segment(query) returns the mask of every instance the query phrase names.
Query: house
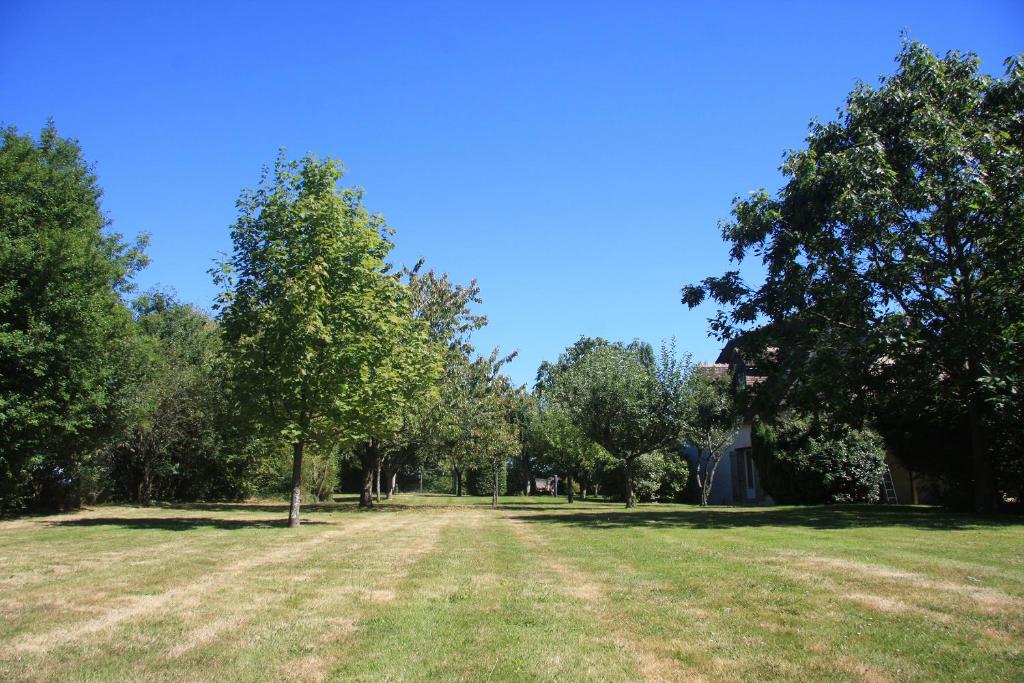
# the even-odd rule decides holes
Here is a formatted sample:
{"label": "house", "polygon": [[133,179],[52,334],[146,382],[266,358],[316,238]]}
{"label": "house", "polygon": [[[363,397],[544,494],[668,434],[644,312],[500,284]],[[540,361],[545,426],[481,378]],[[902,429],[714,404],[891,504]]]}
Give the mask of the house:
{"label": "house", "polygon": [[533,488],[533,494],[537,495],[541,494],[546,495],[555,495],[558,484],[558,477],[555,476],[544,478],[538,477],[534,479]]}
{"label": "house", "polygon": [[[773,503],[770,494],[763,489],[752,451],[752,415],[747,415],[721,460],[712,483],[711,504],[722,505],[756,505]],[[734,339],[725,346],[714,363],[697,365],[698,371],[711,373],[717,377],[731,378],[738,391],[750,390],[767,379],[763,370],[759,370],[758,363],[740,353]],[[883,481],[880,500],[884,503],[916,504],[920,502],[932,502],[933,497],[927,494],[928,481],[920,476],[915,477],[892,453],[886,453],[886,461],[888,482]],[[697,462],[696,449],[689,445],[682,451],[694,469]],[[776,349],[768,348],[766,354],[774,354]]]}
{"label": "house", "polygon": [[[764,493],[752,454],[751,430],[752,426],[751,416],[747,416],[720,461],[712,483],[709,504],[720,505],[743,505],[772,504],[771,498]],[[765,376],[758,373],[755,365],[743,359],[735,349],[735,345],[731,342],[723,350],[714,363],[697,365],[697,371],[712,373],[715,377],[730,378],[741,391],[765,381]],[[692,469],[697,467],[697,450],[691,446],[687,446],[682,450]]]}

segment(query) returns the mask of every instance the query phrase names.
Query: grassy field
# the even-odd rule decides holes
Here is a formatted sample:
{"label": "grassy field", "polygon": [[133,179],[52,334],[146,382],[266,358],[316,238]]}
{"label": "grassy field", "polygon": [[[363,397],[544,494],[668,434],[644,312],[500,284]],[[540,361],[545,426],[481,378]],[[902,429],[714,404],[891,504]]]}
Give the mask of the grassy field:
{"label": "grassy field", "polygon": [[401,496],[371,512],[358,512],[350,500],[306,508],[301,529],[284,529],[285,506],[279,503],[140,508],[103,506],[73,514],[0,521],[0,679],[7,680],[554,680],[909,680],[1024,680],[1024,524],[1019,520],[957,516],[924,509],[875,507],[716,509],[654,505],[628,512],[613,504],[508,498],[496,512],[479,499]]}

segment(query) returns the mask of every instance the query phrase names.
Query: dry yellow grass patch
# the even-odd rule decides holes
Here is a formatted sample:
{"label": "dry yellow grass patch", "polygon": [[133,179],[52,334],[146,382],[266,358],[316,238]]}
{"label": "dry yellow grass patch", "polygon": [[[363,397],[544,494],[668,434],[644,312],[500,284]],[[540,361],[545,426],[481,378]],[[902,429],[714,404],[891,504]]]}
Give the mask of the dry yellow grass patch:
{"label": "dry yellow grass patch", "polygon": [[895,598],[865,593],[843,593],[842,598],[856,602],[877,611],[899,614],[917,614],[941,623],[952,623],[955,618],[951,615],[939,612],[908,603]]}
{"label": "dry yellow grass patch", "polygon": [[[382,530],[390,532],[380,551],[375,556],[373,570],[363,574],[363,585],[344,585],[325,583],[305,606],[308,610],[320,616],[318,625],[321,631],[307,646],[308,652],[281,665],[279,672],[287,680],[325,680],[335,662],[342,655],[341,644],[358,635],[361,622],[375,610],[399,597],[398,586],[407,578],[415,563],[435,550],[445,528],[468,515],[446,511],[429,513],[415,525],[402,526],[398,517],[383,529],[378,525],[373,528],[373,536],[368,539],[379,543]],[[340,614],[344,616],[323,616]]]}
{"label": "dry yellow grass patch", "polygon": [[888,683],[894,679],[886,675],[875,667],[863,662],[855,660],[846,656],[839,656],[834,660],[838,668],[854,676],[863,683]]}
{"label": "dry yellow grass patch", "polygon": [[957,601],[976,611],[996,615],[1024,613],[1024,601],[993,588],[932,578],[919,573],[838,558],[806,554],[791,553],[779,555],[785,564],[812,570],[802,576],[820,582],[823,578],[821,570],[828,570],[841,575],[846,579],[879,581],[887,586],[886,594],[873,596],[860,592],[855,593],[856,599],[883,611],[900,612],[915,612],[949,622],[953,617],[908,602],[908,598],[926,598],[937,593],[945,599]]}
{"label": "dry yellow grass patch", "polygon": [[133,597],[121,605],[106,610],[98,616],[76,624],[25,636],[10,645],[16,651],[44,654],[54,648],[118,625],[126,621],[147,616],[170,605],[183,606],[192,605],[204,595],[238,579],[242,575],[261,566],[288,561],[339,534],[340,530],[329,530],[312,538],[258,555],[254,555],[235,562],[220,570],[207,575],[194,582],[179,586],[158,595]]}

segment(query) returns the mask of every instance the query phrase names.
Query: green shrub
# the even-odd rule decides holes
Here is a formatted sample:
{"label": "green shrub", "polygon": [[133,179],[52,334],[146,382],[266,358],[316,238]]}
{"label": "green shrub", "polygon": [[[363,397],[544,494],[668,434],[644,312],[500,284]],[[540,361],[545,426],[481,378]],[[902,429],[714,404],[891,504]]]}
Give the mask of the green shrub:
{"label": "green shrub", "polygon": [[779,503],[790,504],[847,503],[878,503],[880,485],[885,466],[885,452],[883,440],[876,432],[827,422],[789,417],[772,426],[756,420],[753,432],[754,455],[764,490]]}
{"label": "green shrub", "polygon": [[[634,468],[634,492],[639,501],[676,502],[684,501],[689,477],[689,465],[683,456],[667,451],[656,451],[637,458]],[[602,493],[615,497],[622,498],[623,480],[621,473],[621,465],[610,468],[602,478]]]}

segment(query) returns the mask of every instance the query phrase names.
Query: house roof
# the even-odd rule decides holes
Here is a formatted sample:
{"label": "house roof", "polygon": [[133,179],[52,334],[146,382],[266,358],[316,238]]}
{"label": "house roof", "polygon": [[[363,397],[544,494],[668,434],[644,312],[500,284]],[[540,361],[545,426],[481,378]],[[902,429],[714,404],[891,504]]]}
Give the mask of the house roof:
{"label": "house roof", "polygon": [[730,374],[730,365],[723,363],[714,363],[712,364],[702,363],[695,367],[696,371],[705,372],[716,378],[727,378]]}

